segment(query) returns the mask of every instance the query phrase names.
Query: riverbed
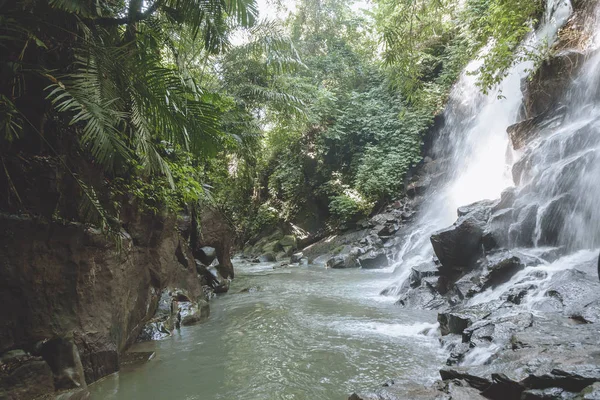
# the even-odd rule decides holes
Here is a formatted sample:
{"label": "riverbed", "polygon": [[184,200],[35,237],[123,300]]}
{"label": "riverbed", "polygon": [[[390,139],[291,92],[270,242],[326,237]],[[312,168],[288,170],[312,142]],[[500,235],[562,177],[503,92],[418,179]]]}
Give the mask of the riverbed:
{"label": "riverbed", "polygon": [[353,392],[373,392],[392,379],[398,385],[407,382],[427,384],[435,380],[446,357],[439,344],[435,312],[405,310],[393,304],[391,298],[378,295],[392,280],[392,270],[334,270],[316,266],[301,266],[278,268],[278,263],[251,264],[235,259],[236,275],[229,292],[211,300],[211,316],[205,323],[183,328],[165,340],[136,345],[133,350],[156,351],[155,357],[146,364],[114,374],[91,386],[92,399],[162,399],[185,400],[242,399],[246,400],[305,399],[344,400]]}

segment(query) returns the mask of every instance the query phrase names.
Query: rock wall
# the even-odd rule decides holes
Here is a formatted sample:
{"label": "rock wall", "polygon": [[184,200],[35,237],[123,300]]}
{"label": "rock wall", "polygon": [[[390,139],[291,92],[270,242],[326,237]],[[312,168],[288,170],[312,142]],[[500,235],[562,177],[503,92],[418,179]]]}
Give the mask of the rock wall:
{"label": "rock wall", "polygon": [[177,232],[174,219],[159,217],[145,217],[130,213],[125,220],[121,249],[95,229],[79,224],[47,224],[32,219],[0,214],[0,381],[0,398],[17,399],[29,399],[48,391],[82,387],[118,370],[119,360],[125,349],[135,341],[147,321],[155,315],[162,290],[169,288],[179,288],[192,302],[204,300],[202,283],[197,274],[193,257],[187,245]]}

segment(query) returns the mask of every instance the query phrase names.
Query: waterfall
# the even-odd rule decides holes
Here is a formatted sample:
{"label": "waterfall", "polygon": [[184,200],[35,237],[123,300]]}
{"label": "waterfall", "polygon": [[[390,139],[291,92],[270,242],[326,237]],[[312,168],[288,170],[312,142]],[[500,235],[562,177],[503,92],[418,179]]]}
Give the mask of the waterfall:
{"label": "waterfall", "polygon": [[[533,61],[518,62],[511,67],[506,77],[497,88],[486,95],[482,94],[476,84],[477,78],[475,72],[480,67],[487,48],[480,55],[468,65],[451,92],[444,116],[445,123],[434,145],[435,159],[443,159],[447,173],[444,183],[430,191],[410,234],[405,237],[404,245],[396,256],[394,285],[386,291],[391,295],[398,294],[412,267],[432,258],[433,252],[429,240],[432,233],[452,224],[456,220],[458,207],[481,200],[499,198],[503,189],[513,185],[511,170],[513,156],[506,129],[517,121],[523,98],[521,83],[533,69]],[[524,45],[531,47],[537,47],[554,42],[558,31],[572,14],[572,8],[568,0],[549,0],[545,16],[538,29],[527,38]]]}

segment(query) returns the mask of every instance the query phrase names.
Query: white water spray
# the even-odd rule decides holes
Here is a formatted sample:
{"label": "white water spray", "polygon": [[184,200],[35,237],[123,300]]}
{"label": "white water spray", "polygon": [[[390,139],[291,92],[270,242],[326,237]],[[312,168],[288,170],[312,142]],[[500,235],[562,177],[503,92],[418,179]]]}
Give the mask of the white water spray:
{"label": "white water spray", "polygon": [[[456,211],[458,207],[481,200],[499,198],[503,189],[513,185],[510,169],[511,165],[510,148],[506,129],[517,120],[522,99],[521,82],[530,72],[533,66],[531,61],[520,62],[513,66],[501,84],[488,95],[482,95],[476,84],[476,76],[472,73],[481,66],[486,48],[480,56],[469,64],[452,91],[444,117],[445,123],[436,144],[438,158],[447,158],[449,175],[446,179],[446,184],[429,194],[413,230],[405,239],[404,245],[397,255],[395,285],[387,293],[394,295],[398,293],[403,283],[409,276],[411,267],[430,260],[433,254],[429,240],[432,233],[452,224],[456,219]],[[526,46],[534,47],[553,42],[560,27],[565,23],[572,11],[571,4],[567,0],[549,1],[547,14],[541,26],[527,39]]]}

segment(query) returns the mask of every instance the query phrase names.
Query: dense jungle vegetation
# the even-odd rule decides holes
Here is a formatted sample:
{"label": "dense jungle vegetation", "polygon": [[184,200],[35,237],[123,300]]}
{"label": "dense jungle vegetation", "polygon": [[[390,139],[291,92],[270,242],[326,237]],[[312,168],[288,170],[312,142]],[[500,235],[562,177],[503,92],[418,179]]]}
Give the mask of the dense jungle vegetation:
{"label": "dense jungle vegetation", "polygon": [[[541,0],[374,0],[368,3],[343,0],[301,0],[271,4],[281,18],[261,20],[254,0],[1,0],[0,5],[0,184],[4,189],[0,209],[49,219],[83,221],[102,227],[107,233],[116,232],[123,207],[129,204],[149,213],[188,212],[209,202],[221,208],[243,242],[280,223],[291,223],[308,232],[327,227],[346,227],[402,193],[408,172],[421,162],[424,136],[443,108],[450,89],[465,65],[487,45],[478,79],[483,92],[497,84],[514,59],[515,47],[535,25],[543,7]],[[60,174],[58,196],[45,196],[43,208],[32,206],[35,193],[19,178],[19,171],[39,168]],[[544,57],[524,51],[518,57]]]}

